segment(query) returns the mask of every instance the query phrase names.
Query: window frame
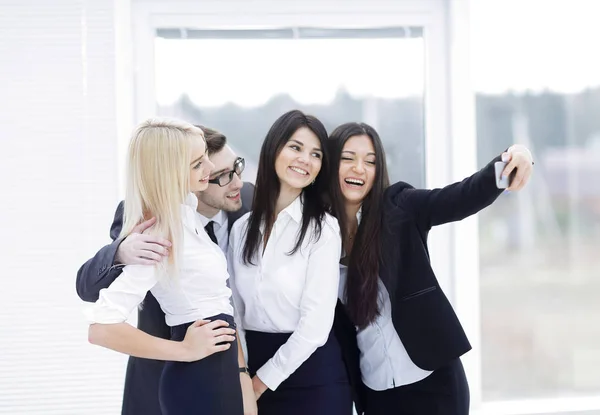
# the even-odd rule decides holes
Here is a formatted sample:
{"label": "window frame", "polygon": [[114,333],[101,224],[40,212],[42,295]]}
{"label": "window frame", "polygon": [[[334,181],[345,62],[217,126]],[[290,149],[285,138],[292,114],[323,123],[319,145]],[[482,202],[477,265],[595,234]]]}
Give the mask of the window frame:
{"label": "window frame", "polygon": [[[424,114],[426,184],[428,188],[443,186],[470,175],[477,170],[474,96],[470,83],[469,36],[469,0],[309,0],[301,1],[263,0],[251,2],[240,0],[205,0],[201,2],[179,1],[133,0],[131,4],[131,73],[133,85],[133,109],[129,127],[157,113],[154,68],[154,37],[157,29],[179,27],[199,29],[244,29],[304,26],[335,28],[353,28],[399,26],[418,26],[423,28],[425,51],[425,73]],[[431,232],[429,243],[432,254],[432,264],[441,285],[454,307],[473,346],[473,350],[462,358],[471,388],[471,406],[473,413],[481,415],[501,415],[544,413],[567,413],[574,410],[600,409],[600,397],[559,399],[482,402],[481,379],[481,338],[480,321],[478,221],[476,215],[461,222],[439,227]],[[129,137],[124,134],[120,134],[121,145]],[[546,408],[541,412],[534,412],[540,408]]]}

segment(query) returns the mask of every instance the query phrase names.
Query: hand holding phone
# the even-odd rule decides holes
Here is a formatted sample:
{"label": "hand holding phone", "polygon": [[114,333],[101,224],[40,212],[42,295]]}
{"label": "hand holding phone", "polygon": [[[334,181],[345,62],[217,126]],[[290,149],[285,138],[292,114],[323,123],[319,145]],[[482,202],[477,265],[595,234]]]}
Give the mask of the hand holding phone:
{"label": "hand holding phone", "polygon": [[498,189],[506,189],[509,187],[516,172],[515,168],[508,177],[503,176],[503,172],[506,167],[508,162],[499,161],[494,164],[495,169],[495,173],[496,185]]}
{"label": "hand holding phone", "polygon": [[[526,147],[519,145],[512,145],[508,151],[502,154],[501,161],[494,163],[495,178],[498,189],[509,189],[512,191],[519,191],[526,185],[530,178],[533,170],[533,162],[531,154]],[[510,171],[507,178],[503,175]]]}

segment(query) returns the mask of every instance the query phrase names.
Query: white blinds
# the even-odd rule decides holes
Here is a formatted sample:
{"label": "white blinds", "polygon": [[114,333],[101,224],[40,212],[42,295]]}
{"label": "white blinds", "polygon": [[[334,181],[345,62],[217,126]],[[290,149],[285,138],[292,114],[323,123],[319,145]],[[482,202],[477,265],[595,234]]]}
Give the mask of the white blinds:
{"label": "white blinds", "polygon": [[99,247],[108,241],[108,231],[117,200],[117,140],[115,114],[115,8],[118,2],[113,0],[1,0],[0,5],[0,188],[0,414],[119,414],[126,357],[87,344],[87,326],[81,314],[82,305],[75,292],[75,278],[78,267]]}

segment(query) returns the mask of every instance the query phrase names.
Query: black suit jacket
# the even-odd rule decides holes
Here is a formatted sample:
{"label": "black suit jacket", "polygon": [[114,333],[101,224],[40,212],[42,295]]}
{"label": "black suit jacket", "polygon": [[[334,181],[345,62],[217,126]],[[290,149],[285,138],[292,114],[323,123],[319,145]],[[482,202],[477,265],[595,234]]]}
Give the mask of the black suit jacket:
{"label": "black suit jacket", "polygon": [[[124,391],[122,415],[161,415],[158,399],[158,386],[164,362],[160,361],[131,357],[128,363]],[[76,285],[78,295],[83,301],[93,302],[98,299],[100,290],[107,287],[121,274],[123,265],[114,265],[115,256],[122,239],[118,239],[123,223],[123,201],[117,208],[110,232],[111,238],[114,242],[104,247],[92,258],[85,263],[78,271]],[[165,322],[165,316],[157,301],[150,292],[146,296],[142,307],[138,309],[138,328],[143,331],[154,336],[166,339],[170,339],[170,329]],[[254,191],[254,186],[250,183],[245,183],[241,190],[242,207],[238,212],[228,212],[228,226],[230,230],[234,222],[251,209]]]}
{"label": "black suit jacket", "polygon": [[[497,157],[480,171],[462,181],[440,189],[428,190],[416,189],[404,182],[399,182],[389,187],[384,194],[382,245],[382,253],[380,265],[380,276],[390,295],[392,306],[392,318],[394,326],[412,361],[422,369],[433,371],[468,352],[471,346],[459,321],[449,301],[443,292],[431,267],[427,242],[429,230],[434,226],[461,220],[489,206],[503,192],[496,187],[494,165],[501,157]],[[343,333],[337,335],[348,359],[354,359],[349,365],[354,368],[349,372],[356,373],[359,363],[354,325],[337,326]],[[355,374],[351,379],[355,390],[364,391],[362,383]],[[358,398],[362,400],[363,396],[359,393]]]}

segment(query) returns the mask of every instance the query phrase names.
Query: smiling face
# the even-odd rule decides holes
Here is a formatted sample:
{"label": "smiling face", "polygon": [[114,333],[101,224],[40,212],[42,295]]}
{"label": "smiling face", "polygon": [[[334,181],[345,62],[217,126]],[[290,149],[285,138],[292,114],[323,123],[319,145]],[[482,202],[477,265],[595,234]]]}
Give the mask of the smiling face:
{"label": "smiling face", "polygon": [[190,173],[190,192],[199,192],[207,189],[210,173],[214,166],[206,153],[206,145],[203,136],[198,136],[193,139],[191,152]]}
{"label": "smiling face", "polygon": [[[243,186],[242,178],[234,173],[230,183],[222,187],[215,183],[211,183],[206,190],[198,194],[199,202],[199,207],[202,204],[209,208],[215,209],[214,214],[220,210],[228,212],[233,212],[239,210],[242,206],[240,191]],[[227,174],[233,170],[237,157],[231,148],[226,144],[222,150],[212,154],[210,159],[214,166],[210,177],[215,178],[222,174]]]}
{"label": "smiling face", "polygon": [[349,138],[345,143],[341,153],[339,171],[339,183],[345,202],[361,204],[372,188],[376,177],[376,155],[372,140],[366,135],[360,135]]}
{"label": "smiling face", "polygon": [[308,127],[301,127],[293,134],[277,156],[275,163],[275,171],[280,181],[282,190],[288,190],[300,191],[314,181],[321,169],[323,153],[319,139]]}

